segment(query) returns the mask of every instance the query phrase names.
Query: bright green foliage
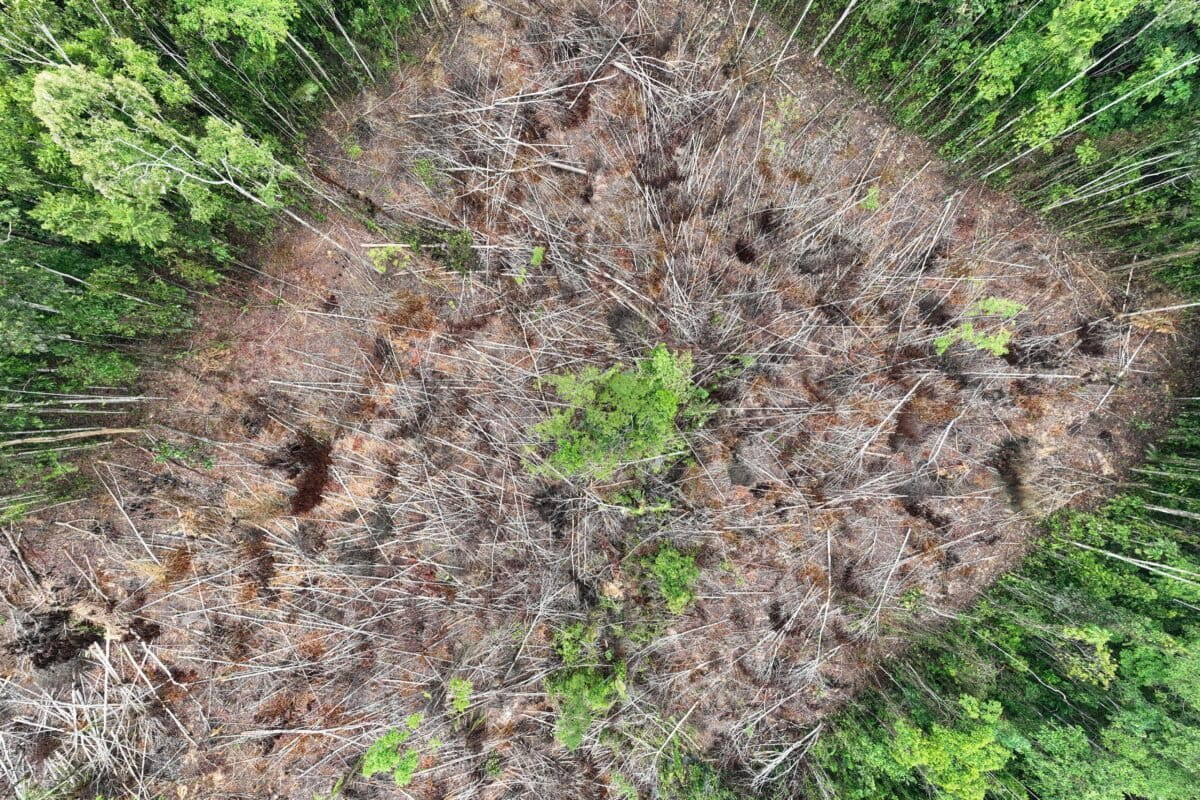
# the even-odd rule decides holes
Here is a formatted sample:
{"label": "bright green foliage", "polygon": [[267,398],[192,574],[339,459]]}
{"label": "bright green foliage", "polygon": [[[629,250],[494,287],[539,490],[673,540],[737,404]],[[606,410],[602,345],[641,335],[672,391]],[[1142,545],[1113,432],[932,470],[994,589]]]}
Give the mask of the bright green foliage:
{"label": "bright green foliage", "polygon": [[[814,748],[815,759],[837,788],[839,798],[846,800],[872,800],[879,797],[900,798],[926,797],[930,788],[933,796],[947,800],[983,800],[989,786],[995,785],[995,774],[1008,763],[1014,746],[1022,747],[1022,740],[1000,719],[1001,707],[996,701],[981,702],[974,695],[959,696],[959,712],[949,724],[931,722],[926,729],[901,714],[894,723],[894,733],[889,733],[876,719],[846,715],[830,735],[820,740]],[[887,716],[896,716],[896,710],[888,710]]]}
{"label": "bright green foliage", "polygon": [[214,41],[243,40],[259,51],[274,56],[275,48],[288,36],[290,24],[300,10],[296,0],[185,0],[179,4],[187,9],[176,18],[181,30],[198,33]]}
{"label": "bright green foliage", "polygon": [[899,765],[908,769],[917,769],[938,792],[938,796],[951,800],[983,800],[988,786],[988,775],[1003,767],[1011,755],[1010,750],[997,742],[1001,705],[994,701],[983,703],[968,694],[958,698],[966,719],[963,724],[952,728],[934,724],[928,734],[904,720],[897,721],[893,756]]}
{"label": "bright green foliage", "polygon": [[571,751],[577,749],[597,716],[607,713],[619,699],[625,697],[625,664],[619,663],[610,668],[586,667],[564,670],[547,680],[547,690],[558,701],[559,715],[555,728],[555,736],[558,742]]}
{"label": "bright green foliage", "polygon": [[[967,319],[951,330],[935,339],[935,350],[938,355],[944,354],[957,342],[962,341],[997,357],[1006,355],[1014,333],[1012,329],[1003,325],[993,328],[989,331],[978,330],[973,319]],[[977,302],[965,316],[977,319],[983,317],[1000,317],[1006,320],[1011,319],[1026,308],[1011,300],[992,296]]]}
{"label": "bright green foliage", "polygon": [[576,666],[582,664],[592,656],[598,636],[596,628],[576,622],[556,632],[553,641],[553,646],[556,653],[566,666]]}
{"label": "bright green foliage", "polygon": [[676,614],[683,613],[695,599],[694,588],[700,573],[693,555],[682,553],[668,543],[664,543],[653,558],[645,560],[646,565],[653,576],[670,612]]}
{"label": "bright green foliage", "polygon": [[412,747],[401,750],[401,746],[409,740],[422,721],[422,715],[418,713],[409,716],[405,721],[405,729],[392,729],[369,747],[363,758],[362,773],[364,777],[369,778],[378,773],[385,772],[391,773],[397,786],[403,787],[412,783],[420,758],[419,751]]}
{"label": "bright green foliage", "polygon": [[469,680],[453,676],[448,682],[447,693],[447,702],[450,708],[455,714],[460,715],[466,712],[470,705],[471,694],[473,690],[473,683]]}
{"label": "bright green foliage", "polygon": [[1108,646],[1112,633],[1100,627],[1091,625],[1079,627],[1066,625],[1060,633],[1066,646],[1062,657],[1065,667],[1066,678],[1090,683],[1100,688],[1107,688],[1116,676],[1117,665]]}
{"label": "bright green foliage", "polygon": [[401,245],[390,245],[388,246],[374,247],[367,251],[374,268],[379,274],[385,274],[390,268],[397,266],[402,269],[407,268],[412,260],[411,249]]}
{"label": "bright green foliage", "polygon": [[681,455],[687,446],[679,427],[697,422],[707,413],[706,392],[691,383],[692,361],[687,353],[673,353],[661,344],[632,367],[615,366],[603,372],[589,366],[580,373],[551,376],[545,379],[565,405],[533,429],[536,435],[552,448],[545,465],[534,470],[540,473],[608,479],[628,464],[651,470],[661,467],[664,458]]}
{"label": "bright green foliage", "polygon": [[989,296],[977,302],[973,308],[973,313],[977,315],[999,316],[1005,319],[1010,319],[1025,310],[1024,306],[1010,299],[993,296]]}
{"label": "bright green foliage", "polygon": [[860,206],[865,210],[873,212],[877,210],[880,206],[880,190],[878,186],[871,186],[864,197],[860,202]]}
{"label": "bright green foliage", "polygon": [[612,652],[598,653],[599,632],[594,626],[581,623],[574,623],[554,633],[553,648],[565,667],[546,680],[546,690],[557,700],[559,715],[555,729],[556,739],[571,751],[579,747],[596,717],[609,711],[617,701],[625,696],[626,665],[621,662],[613,663]]}
{"label": "bright green foliage", "polygon": [[973,323],[966,321],[950,331],[938,337],[935,341],[935,350],[938,355],[945,354],[956,341],[962,341],[990,354],[998,357],[1008,354],[1008,346],[1014,333],[1010,328],[1002,327],[990,333],[976,330]]}
{"label": "bright green foliage", "polygon": [[[83,179],[105,199],[93,208],[73,207],[85,220],[101,210],[110,221],[118,207],[128,208],[133,215],[151,222],[124,226],[121,231],[142,246],[157,244],[170,236],[170,212],[166,205],[172,196],[187,203],[192,219],[204,223],[228,217],[232,197],[251,199],[268,209],[278,207],[282,185],[292,174],[263,146],[249,139],[239,125],[206,118],[202,136],[189,135],[166,121],[158,100],[146,85],[118,73],[108,77],[78,65],[43,70],[34,80],[32,112],[45,124],[53,141],[66,152],[72,164],[79,168]],[[63,195],[49,194],[50,209],[40,208],[33,214],[46,225],[59,224],[57,232],[67,234],[79,225],[62,209]],[[96,240],[95,222],[83,230],[88,240]]]}

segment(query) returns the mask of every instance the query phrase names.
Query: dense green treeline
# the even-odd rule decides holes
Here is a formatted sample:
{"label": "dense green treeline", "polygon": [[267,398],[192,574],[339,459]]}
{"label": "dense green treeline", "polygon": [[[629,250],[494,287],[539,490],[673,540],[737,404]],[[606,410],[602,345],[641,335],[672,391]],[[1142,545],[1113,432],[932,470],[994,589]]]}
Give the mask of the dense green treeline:
{"label": "dense green treeline", "polygon": [[0,11],[0,274],[0,392],[8,410],[0,426],[13,439],[45,427],[71,425],[70,418],[43,413],[47,406],[63,407],[64,397],[130,385],[139,372],[133,344],[174,332],[188,325],[187,291],[215,285],[222,269],[237,257],[237,243],[263,231],[303,189],[302,172],[291,166],[308,129],[336,96],[384,75],[400,56],[397,39],[419,8],[419,0],[266,0],[67,0],[16,0]]}
{"label": "dense green treeline", "polygon": [[864,0],[780,0],[776,3],[839,72],[891,111],[902,125],[932,139],[970,177],[983,177],[1004,186],[1029,205],[1052,216],[1063,231],[1172,265],[1165,276],[1200,289],[1195,242],[1200,229],[1200,16],[1200,4],[1188,0]]}
{"label": "dense green treeline", "polygon": [[928,798],[1036,797],[1045,800],[1187,799],[1196,797],[1200,778],[1200,538],[1195,523],[1200,517],[1200,411],[1185,412],[1140,470],[1146,487],[1115,498],[1094,513],[1066,512],[1049,521],[1045,538],[1017,571],[1006,576],[968,613],[950,627],[921,641],[905,659],[886,668],[879,687],[833,724],[814,750],[813,795],[843,798]]}

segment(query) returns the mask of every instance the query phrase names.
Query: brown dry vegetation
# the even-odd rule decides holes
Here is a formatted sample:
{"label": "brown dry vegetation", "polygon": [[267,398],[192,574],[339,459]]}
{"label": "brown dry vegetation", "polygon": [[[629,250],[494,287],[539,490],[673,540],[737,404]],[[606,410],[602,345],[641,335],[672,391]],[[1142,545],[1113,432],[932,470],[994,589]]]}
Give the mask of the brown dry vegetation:
{"label": "brown dry vegetation", "polygon": [[[143,420],[150,440],[130,441],[89,466],[102,488],[94,498],[54,508],[9,530],[0,567],[8,611],[0,667],[6,777],[41,776],[84,762],[99,776],[92,790],[193,797],[304,798],[329,790],[377,736],[422,710],[420,773],[404,794],[385,778],[349,781],[345,797],[601,797],[613,769],[648,787],[668,735],[754,777],[785,770],[805,736],[914,626],[929,625],[971,598],[1023,551],[1033,517],[1102,488],[1137,449],[1124,427],[1161,396],[1170,318],[1120,315],[1148,303],[996,193],[954,181],[919,143],[899,134],[808,59],[781,55],[782,35],[738,5],[704,10],[701,3],[513,3],[471,5],[385,86],[342,107],[312,144],[314,175],[344,197],[315,231],[290,228],[266,245],[235,300],[205,305],[189,357],[153,378],[161,401]],[[612,500],[625,485],[531,477],[531,429],[555,404],[540,375],[636,360],[659,341],[690,354],[721,410],[689,438],[691,452],[646,487],[670,512],[637,516]],[[586,619],[606,621],[604,640],[629,666],[628,694],[609,719],[621,743],[590,741],[573,755],[555,743],[544,678],[557,667],[553,631]],[[939,357],[933,342],[989,295],[1021,303],[1010,354],[1002,359],[960,343]],[[640,561],[664,540],[698,554],[698,602],[679,618],[665,612]],[[448,269],[445,244],[407,245],[412,228],[471,232],[475,244],[465,272]],[[446,712],[445,687],[451,676],[473,681],[472,707],[464,718]],[[215,465],[151,458],[160,440],[201,448]]]}

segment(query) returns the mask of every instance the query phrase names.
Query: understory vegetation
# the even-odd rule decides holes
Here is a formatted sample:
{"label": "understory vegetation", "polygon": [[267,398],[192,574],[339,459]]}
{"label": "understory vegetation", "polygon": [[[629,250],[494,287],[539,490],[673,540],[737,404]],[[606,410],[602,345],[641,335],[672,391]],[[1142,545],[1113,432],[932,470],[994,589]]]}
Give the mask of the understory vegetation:
{"label": "understory vegetation", "polygon": [[1200,785],[1200,408],[1194,395],[1195,305],[1200,304],[1200,6],[1193,0],[770,0],[765,4],[392,0],[12,0],[0,12],[0,796],[26,799],[600,797],[628,800],[1194,800]]}
{"label": "understory vegetation", "polygon": [[650,471],[661,470],[665,460],[678,459],[686,450],[684,432],[703,417],[706,392],[692,383],[692,359],[687,353],[673,353],[660,344],[632,368],[612,367],[603,372],[589,366],[580,373],[548,376],[545,380],[566,406],[535,427],[534,433],[548,441],[551,450],[544,467],[534,468],[537,473],[610,479],[622,465]]}

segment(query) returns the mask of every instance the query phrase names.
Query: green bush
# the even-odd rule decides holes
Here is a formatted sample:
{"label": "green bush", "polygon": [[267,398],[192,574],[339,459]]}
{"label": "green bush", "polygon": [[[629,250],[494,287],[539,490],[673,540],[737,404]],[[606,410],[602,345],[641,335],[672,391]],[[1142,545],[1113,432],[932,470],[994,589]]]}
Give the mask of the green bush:
{"label": "green bush", "polygon": [[412,783],[420,758],[419,751],[412,747],[401,750],[401,745],[405,744],[422,722],[422,714],[414,714],[405,719],[405,729],[392,729],[369,747],[364,756],[362,766],[362,775],[367,778],[382,772],[391,773],[397,786],[403,787]]}
{"label": "green bush", "polygon": [[453,676],[449,681],[447,691],[447,702],[450,708],[457,716],[466,712],[470,705],[471,694],[473,690],[473,683],[469,680]]}
{"label": "green bush", "polygon": [[969,319],[960,323],[957,327],[938,337],[935,341],[935,350],[938,355],[945,354],[956,341],[963,341],[994,356],[1000,357],[1008,353],[1008,346],[1014,334],[1012,329],[1002,324],[988,332],[976,329],[974,320],[989,317],[998,317],[1004,320],[1009,320],[1025,310],[1024,306],[1008,299],[992,296],[984,299],[973,305],[966,315]]}
{"label": "green bush", "polygon": [[571,751],[578,748],[597,715],[607,713],[619,698],[625,697],[626,665],[622,662],[612,663],[612,652],[598,653],[599,633],[595,626],[577,622],[556,632],[553,639],[553,648],[565,666],[546,681],[547,691],[556,699],[559,715],[555,728],[555,738]]}
{"label": "green bush", "polygon": [[698,423],[708,414],[707,393],[692,383],[692,361],[689,354],[672,352],[660,344],[632,367],[615,366],[604,371],[589,367],[579,373],[548,376],[544,382],[553,388],[564,406],[534,428],[534,433],[550,451],[543,466],[531,468],[537,473],[608,480],[624,467],[632,465],[651,471],[661,469],[666,459],[683,453],[687,445],[680,429]]}
{"label": "green bush", "polygon": [[644,562],[653,576],[670,612],[676,614],[681,614],[695,599],[694,588],[700,573],[693,555],[682,553],[669,543],[665,543],[660,548],[656,555]]}
{"label": "green bush", "polygon": [[711,766],[687,754],[677,745],[670,749],[670,754],[664,756],[659,765],[659,775],[658,796],[664,800],[739,800],[740,795],[725,784],[720,774]]}
{"label": "green bush", "polygon": [[625,693],[625,664],[619,663],[610,668],[587,667],[564,670],[547,680],[547,691],[558,700],[559,716],[555,728],[555,738],[569,750],[575,750],[582,744],[583,738],[597,716],[608,712]]}
{"label": "green bush", "polygon": [[595,628],[578,622],[570,625],[555,633],[553,643],[555,651],[564,664],[568,666],[578,666],[593,657],[597,635]]}

